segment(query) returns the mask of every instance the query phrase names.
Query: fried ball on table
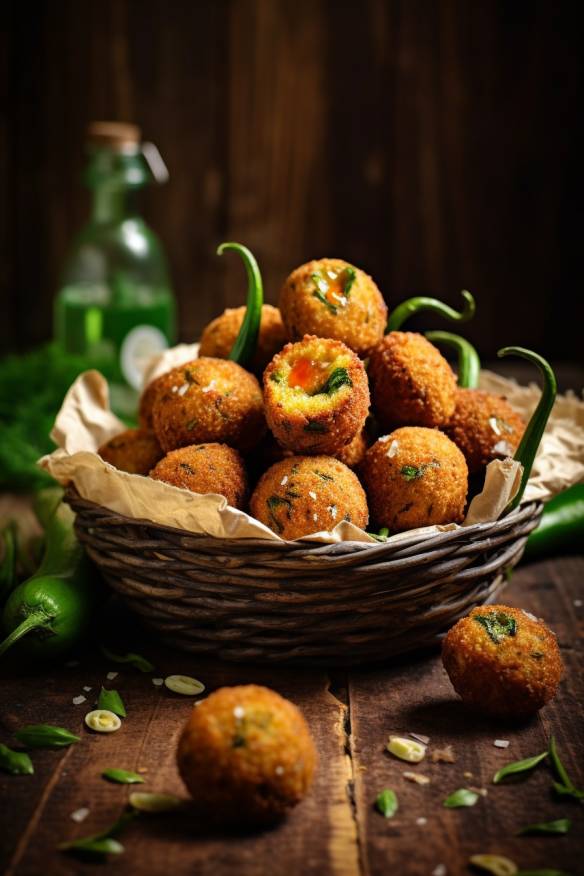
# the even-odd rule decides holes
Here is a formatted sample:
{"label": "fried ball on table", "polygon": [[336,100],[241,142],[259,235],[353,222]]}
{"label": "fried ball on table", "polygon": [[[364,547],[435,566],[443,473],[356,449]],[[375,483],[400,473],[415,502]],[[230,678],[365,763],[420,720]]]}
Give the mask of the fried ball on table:
{"label": "fried ball on table", "polygon": [[[246,310],[245,305],[237,308],[227,308],[223,313],[208,324],[203,331],[201,338],[199,356],[227,359],[235,342],[243,321]],[[268,304],[264,304],[262,308],[261,319],[256,352],[249,364],[250,370],[260,374],[272,358],[286,344],[288,337],[279,309]]]}
{"label": "fried ball on table", "polygon": [[444,432],[454,441],[464,454],[471,474],[479,472],[494,459],[513,456],[521,440],[526,424],[522,417],[516,413],[504,397],[476,389],[458,388],[455,397],[455,410],[447,424],[442,427]]}
{"label": "fried ball on table", "polygon": [[248,823],[260,825],[277,821],[302,800],[311,785],[317,761],[316,749],[305,719],[297,707],[270,689],[255,685],[219,688],[194,708],[180,736],[177,753],[178,768],[184,783],[203,812],[227,824]]}
{"label": "fried ball on table", "polygon": [[442,426],[451,418],[455,409],[456,378],[449,364],[437,348],[422,335],[415,333],[394,331],[385,336],[371,352],[368,373],[371,384],[373,406],[377,419],[384,429],[402,425],[410,425],[430,427]]}
{"label": "fried ball on table", "polygon": [[152,411],[154,430],[162,447],[165,452],[189,445],[214,442],[227,444],[241,451],[248,451],[261,440],[265,431],[262,395],[259,384],[254,376],[233,361],[203,357],[173,369],[161,376]]}
{"label": "fried ball on table", "polygon": [[371,348],[383,337],[387,320],[387,307],[375,282],[363,271],[342,260],[326,258],[307,263],[294,270],[286,280],[280,293],[279,306],[285,326],[291,339],[297,340],[308,334],[340,340],[361,356],[366,356]]}
{"label": "fried ball on table", "polygon": [[223,444],[208,443],[184,447],[170,452],[150,471],[150,477],[199,494],[213,493],[225,496],[230,506],[241,509],[244,505],[247,492],[247,479],[243,462],[237,450]]}
{"label": "fried ball on table", "polygon": [[356,354],[340,341],[307,335],[299,343],[290,343],[274,357],[264,373],[264,400],[268,424],[279,443],[285,448],[296,452],[333,455],[350,443],[363,428],[369,410],[369,393],[367,377],[362,363]]}
{"label": "fried ball on table", "polygon": [[104,460],[120,470],[134,474],[147,475],[159,460],[163,457],[164,453],[155,435],[151,432],[142,428],[137,428],[126,430],[110,439],[101,446],[97,452]]}
{"label": "fried ball on table", "polygon": [[403,427],[379,439],[366,453],[360,468],[360,473],[367,495],[372,519],[380,526],[387,527],[392,533],[430,525],[445,524],[463,521],[468,487],[468,468],[462,452],[445,434],[437,430],[420,427]]}
{"label": "fried ball on table", "polygon": [[503,605],[487,605],[475,608],[451,628],[443,641],[442,659],[453,686],[464,702],[489,715],[512,718],[523,718],[533,714],[555,696],[563,671],[562,661],[556,637],[544,623],[522,610]]}
{"label": "fried ball on table", "polygon": [[338,460],[327,456],[293,456],[275,464],[262,475],[251,497],[250,506],[252,515],[283,538],[291,540],[320,531],[330,531],[342,520],[354,523],[357,527],[365,528],[368,522],[368,512],[366,496],[356,475],[348,467]]}

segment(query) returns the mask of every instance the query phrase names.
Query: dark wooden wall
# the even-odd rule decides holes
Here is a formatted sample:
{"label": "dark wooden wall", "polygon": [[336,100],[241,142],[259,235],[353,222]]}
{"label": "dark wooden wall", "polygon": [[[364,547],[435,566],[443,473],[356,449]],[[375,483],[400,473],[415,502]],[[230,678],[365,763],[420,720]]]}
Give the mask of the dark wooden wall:
{"label": "dark wooden wall", "polygon": [[578,225],[584,144],[577,122],[582,106],[581,32],[576,17],[579,3],[496,0],[129,0],[21,2],[4,5],[1,69],[0,191],[2,315],[0,333],[3,348],[24,348],[51,335],[51,301],[67,245],[87,214],[87,194],[81,187],[84,129],[91,119],[110,118],[137,122],[162,151],[172,174],[170,185],[145,194],[144,212],[167,246],[180,307],[182,339],[194,339],[207,321],[225,306],[240,302],[244,291],[243,270],[234,257],[217,258],[213,251],[220,240],[237,239],[252,247],[262,264],[269,300],[275,301],[279,285],[291,268],[312,257],[339,255],[371,272],[390,304],[414,293],[436,294],[455,304],[461,287],[471,288],[479,302],[479,316],[468,333],[487,357],[503,343],[521,343],[560,359],[581,360],[581,325],[569,314],[581,293],[582,228]]}

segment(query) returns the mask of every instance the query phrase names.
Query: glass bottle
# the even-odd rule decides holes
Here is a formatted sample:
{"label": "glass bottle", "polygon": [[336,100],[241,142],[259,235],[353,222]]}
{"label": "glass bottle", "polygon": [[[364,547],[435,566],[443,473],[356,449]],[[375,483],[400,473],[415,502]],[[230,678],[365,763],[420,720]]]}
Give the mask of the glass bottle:
{"label": "glass bottle", "polygon": [[145,365],[153,354],[175,341],[175,305],[165,256],[159,240],[137,211],[136,193],[149,182],[166,182],[168,174],[156,147],[140,141],[140,130],[136,126],[119,123],[97,122],[90,125],[88,141],[89,159],[84,180],[92,192],[92,210],[90,220],[75,239],[66,262],[55,304],[54,327],[56,340],[64,352],[83,356],[109,378],[112,408],[121,416],[132,417],[135,413]]}

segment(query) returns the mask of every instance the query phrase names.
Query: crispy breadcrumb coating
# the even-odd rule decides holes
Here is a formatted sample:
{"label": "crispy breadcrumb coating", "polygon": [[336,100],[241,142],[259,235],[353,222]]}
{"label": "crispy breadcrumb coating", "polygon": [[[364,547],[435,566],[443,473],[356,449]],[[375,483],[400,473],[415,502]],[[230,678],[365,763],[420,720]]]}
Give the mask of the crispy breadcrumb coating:
{"label": "crispy breadcrumb coating", "polygon": [[244,507],[247,491],[247,478],[242,459],[236,450],[224,444],[208,443],[184,447],[170,452],[150,471],[150,477],[199,494],[213,493],[225,496],[229,505],[240,509]]}
{"label": "crispy breadcrumb coating", "polygon": [[177,758],[180,775],[199,808],[208,816],[221,822],[265,824],[278,820],[303,799],[311,784],[317,761],[316,749],[304,717],[296,706],[270,689],[255,684],[222,688],[212,693],[194,708],[179,740]]}
{"label": "crispy breadcrumb coating", "polygon": [[122,471],[135,474],[146,475],[162,457],[164,453],[155,435],[151,432],[142,428],[128,429],[112,438],[101,446],[97,452],[104,460]]}
{"label": "crispy breadcrumb coating", "polygon": [[[235,342],[243,321],[246,310],[245,305],[237,308],[228,308],[205,327],[202,333],[199,352],[199,356],[227,359]],[[256,351],[249,365],[250,370],[260,374],[275,354],[281,350],[289,339],[278,308],[265,303],[262,307],[261,320]]]}
{"label": "crispy breadcrumb coating", "polygon": [[487,605],[474,608],[469,615],[458,621],[449,631],[443,642],[442,659],[453,686],[464,702],[487,714],[503,717],[523,718],[533,714],[555,696],[563,671],[563,665],[556,637],[545,624],[522,610],[504,605]]}
{"label": "crispy breadcrumb coating", "polygon": [[504,397],[476,389],[458,388],[455,397],[455,410],[447,424],[442,427],[443,431],[455,442],[465,455],[470,473],[480,472],[491,460],[513,456],[521,440],[526,424],[522,417],[516,413]]}

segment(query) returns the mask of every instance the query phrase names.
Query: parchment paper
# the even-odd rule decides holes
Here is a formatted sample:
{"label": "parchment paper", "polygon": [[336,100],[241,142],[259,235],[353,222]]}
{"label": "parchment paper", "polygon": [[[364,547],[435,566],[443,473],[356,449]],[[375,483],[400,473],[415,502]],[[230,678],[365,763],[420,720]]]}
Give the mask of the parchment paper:
{"label": "parchment paper", "polygon": [[[143,519],[197,533],[226,538],[256,538],[281,540],[277,534],[249,515],[227,505],[225,498],[216,494],[201,495],[141,476],[120,472],[95,453],[102,443],[124,430],[124,424],[110,411],[107,382],[98,371],[88,371],[79,376],[66,395],[51,435],[58,447],[53,453],[42,458],[38,463],[63,485],[73,484],[82,497],[126,516]],[[574,483],[584,480],[584,403],[571,396],[558,399],[525,496],[525,501],[535,498],[546,500]],[[522,466],[510,459],[489,463],[482,493],[472,500],[463,525],[496,520],[518,490]],[[517,410],[527,416],[538,401],[539,391],[536,387],[523,387],[485,371],[481,377],[481,386],[505,395]],[[197,357],[198,345],[180,345],[157,356],[148,370],[146,382],[173,367]],[[312,534],[302,540],[328,543],[347,541],[374,542],[373,537],[352,524],[342,520],[332,531]],[[392,536],[392,542],[411,537],[413,533],[433,534],[458,528],[455,523],[444,526],[433,526]]]}

